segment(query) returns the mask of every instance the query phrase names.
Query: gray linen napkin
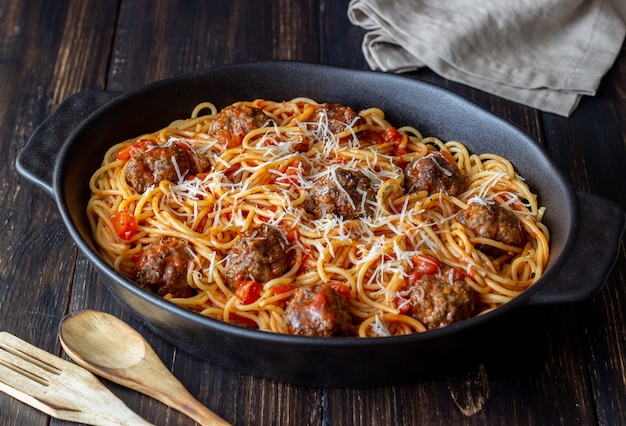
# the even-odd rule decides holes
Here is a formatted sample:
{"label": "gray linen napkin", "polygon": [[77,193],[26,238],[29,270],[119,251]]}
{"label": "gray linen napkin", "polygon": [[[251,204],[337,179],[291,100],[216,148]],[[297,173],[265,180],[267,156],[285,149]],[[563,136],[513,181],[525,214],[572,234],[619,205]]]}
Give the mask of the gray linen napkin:
{"label": "gray linen napkin", "polygon": [[368,31],[364,37],[362,48],[371,69],[395,72],[404,72],[426,67],[447,79],[465,84],[516,102],[567,117],[575,110],[582,95],[594,95],[604,74],[610,69],[621,48],[626,32],[626,0],[580,0],[351,0],[348,9],[348,17],[352,23]]}

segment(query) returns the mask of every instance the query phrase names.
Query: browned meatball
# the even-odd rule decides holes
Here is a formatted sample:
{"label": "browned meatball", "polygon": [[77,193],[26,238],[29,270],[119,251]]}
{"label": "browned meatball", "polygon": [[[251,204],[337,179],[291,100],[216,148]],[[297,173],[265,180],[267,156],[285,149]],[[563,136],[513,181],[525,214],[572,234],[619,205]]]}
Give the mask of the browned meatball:
{"label": "browned meatball", "polygon": [[[314,182],[312,188],[308,190],[307,198],[303,204],[303,208],[309,213],[313,214],[318,219],[324,217],[328,214],[333,214],[341,217],[347,220],[351,220],[355,218],[360,214],[364,213],[368,214],[372,207],[366,202],[365,205],[365,211],[363,211],[363,197],[370,202],[375,202],[375,192],[372,186],[371,180],[361,172],[338,169],[334,171],[336,180],[330,175],[325,175]],[[341,187],[336,184],[339,183]]]}
{"label": "browned meatball", "polygon": [[437,274],[428,275],[422,275],[415,285],[411,287],[410,298],[411,308],[410,315],[418,320],[429,330],[444,327],[456,322],[464,320],[475,316],[477,308],[477,293],[463,281],[455,277],[454,270],[448,267],[442,267]]}
{"label": "browned meatball", "polygon": [[421,158],[411,162],[406,165],[404,170],[405,178],[405,190],[407,193],[411,192],[426,191],[430,194],[444,192],[450,195],[455,196],[465,191],[467,187],[468,179],[459,169],[456,165],[447,160],[445,156],[439,152],[433,152]]}
{"label": "browned meatball", "polygon": [[241,145],[242,140],[249,132],[262,127],[271,119],[262,109],[246,105],[233,105],[223,108],[217,115],[211,125],[209,133],[223,141],[229,147]]}
{"label": "browned meatball", "polygon": [[332,104],[324,103],[316,107],[316,111],[314,113],[307,121],[317,123],[321,121],[328,123],[328,130],[334,134],[339,133],[345,130],[350,126],[354,125],[358,120],[359,116],[352,108],[338,104]]}
{"label": "browned meatball", "polygon": [[142,253],[135,267],[136,279],[137,283],[149,290],[161,296],[170,294],[174,297],[191,297],[195,290],[188,286],[186,278],[188,266],[192,258],[189,245],[185,240],[173,237],[163,237],[147,247]]}
{"label": "browned meatball", "polygon": [[282,275],[289,269],[289,260],[287,254],[287,241],[279,229],[263,223],[260,227],[246,231],[241,238],[229,251],[224,271],[229,285],[234,289],[243,282],[250,280],[263,283]]}
{"label": "browned meatball", "polygon": [[288,303],[285,313],[285,324],[289,334],[305,336],[320,336],[324,337],[339,336],[354,336],[356,332],[348,306],[347,299],[341,295],[329,284],[320,284],[298,288]]}
{"label": "browned meatball", "polygon": [[479,203],[470,203],[459,218],[460,221],[478,237],[490,239],[506,244],[514,246],[519,246],[524,242],[525,236],[523,228],[521,223],[514,213],[506,208],[495,204],[484,205]]}
{"label": "browned meatball", "polygon": [[159,145],[155,142],[151,141],[146,141],[142,148],[135,150],[128,163],[126,170],[126,180],[128,184],[140,193],[144,192],[149,188],[156,185],[165,180],[175,183],[179,181],[179,175],[184,176],[189,173],[193,174],[197,173],[196,166],[193,158],[188,149],[177,143],[170,143],[163,145]]}

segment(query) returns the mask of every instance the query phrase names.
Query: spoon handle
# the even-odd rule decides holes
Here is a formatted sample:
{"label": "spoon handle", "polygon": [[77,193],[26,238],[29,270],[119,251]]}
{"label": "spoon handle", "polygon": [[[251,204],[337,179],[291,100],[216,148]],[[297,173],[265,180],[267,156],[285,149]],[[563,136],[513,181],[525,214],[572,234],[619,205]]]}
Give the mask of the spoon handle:
{"label": "spoon handle", "polygon": [[156,395],[151,395],[165,404],[178,411],[186,415],[201,425],[217,425],[221,426],[229,424],[198,401],[192,396],[176,378],[172,376],[171,380],[160,389],[154,389]]}
{"label": "spoon handle", "polygon": [[61,340],[64,349],[75,362],[93,373],[111,381],[149,396],[186,415],[202,425],[207,426],[217,425],[222,426],[229,424],[198,401],[169,370],[150,346],[145,342],[145,352],[142,360],[130,368],[99,368],[76,354]]}
{"label": "spoon handle", "polygon": [[[152,397],[186,415],[202,425],[230,425],[198,401],[170,371],[162,362],[158,356],[151,348],[147,346],[144,361],[136,365],[132,369],[118,370],[111,370],[112,376],[110,380],[134,389]],[[153,384],[158,377],[158,385]],[[101,374],[101,371],[95,371],[96,374]]]}

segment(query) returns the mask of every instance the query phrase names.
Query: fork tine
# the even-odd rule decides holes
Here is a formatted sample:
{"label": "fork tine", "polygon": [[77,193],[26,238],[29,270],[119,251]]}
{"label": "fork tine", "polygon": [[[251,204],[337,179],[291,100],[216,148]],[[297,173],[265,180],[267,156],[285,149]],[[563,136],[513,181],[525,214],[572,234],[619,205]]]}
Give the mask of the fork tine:
{"label": "fork tine", "polygon": [[57,376],[62,372],[59,368],[49,364],[45,364],[38,359],[34,358],[23,352],[16,352],[13,347],[5,345],[4,341],[0,340],[0,348],[5,350],[0,351],[0,364],[10,369],[16,373],[27,377],[43,385],[48,385],[55,375]]}
{"label": "fork tine", "polygon": [[56,411],[49,406],[45,404],[34,396],[30,396],[36,392],[28,392],[24,386],[13,386],[8,383],[22,383],[24,377],[3,363],[0,363],[0,391],[1,391],[19,400],[24,403],[33,407],[51,416],[57,416]]}
{"label": "fork tine", "polygon": [[0,332],[0,390],[33,407],[38,409],[55,418],[96,425],[151,425],[131,410],[92,374],[83,368],[29,344],[7,332]]}

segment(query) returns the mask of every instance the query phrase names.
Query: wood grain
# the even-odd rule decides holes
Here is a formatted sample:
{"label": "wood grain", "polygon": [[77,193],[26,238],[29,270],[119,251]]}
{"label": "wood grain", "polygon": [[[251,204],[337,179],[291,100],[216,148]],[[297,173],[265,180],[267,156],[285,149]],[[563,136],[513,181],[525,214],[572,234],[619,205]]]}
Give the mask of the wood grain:
{"label": "wood grain", "polygon": [[130,409],[95,377],[89,371],[30,344],[6,332],[0,332],[0,390],[9,395],[55,418],[94,425],[152,425]]}
{"label": "wood grain", "polygon": [[[349,24],[346,15],[348,0],[276,0],[260,2],[241,0],[83,0],[6,0],[0,9],[0,153],[4,165],[0,171],[0,328],[54,353],[60,353],[55,329],[65,312],[86,308],[107,311],[127,321],[147,338],[159,356],[192,394],[226,420],[237,425],[297,425],[598,424],[626,424],[626,254],[623,246],[603,293],[579,305],[531,309],[513,320],[514,329],[495,329],[489,338],[502,343],[499,349],[472,360],[458,353],[459,365],[452,365],[446,374],[425,378],[411,385],[369,389],[340,389],[304,387],[245,376],[186,354],[159,338],[121,306],[68,236],[52,199],[17,175],[14,164],[29,135],[60,102],[74,92],[93,89],[125,91],[162,79],[232,63],[277,59],[300,60],[367,70],[361,50],[363,31]],[[593,192],[626,207],[626,52],[624,48],[594,97],[585,98],[570,119],[543,113],[440,78],[426,69],[410,73],[410,77],[441,85],[510,120],[536,138],[575,187]],[[132,410],[146,414],[147,420],[162,425],[191,424],[182,415],[143,395],[106,383]],[[25,424],[44,425],[48,417],[6,396],[0,394],[0,425]]]}
{"label": "wood grain", "polygon": [[[0,171],[0,238],[3,255],[0,260],[0,328],[52,353],[60,353],[56,332],[57,323],[66,311],[75,267],[76,250],[61,221],[53,201],[41,191],[28,184],[16,174],[15,163],[17,155],[36,126],[48,115],[61,99],[75,91],[95,87],[103,82],[108,55],[98,56],[99,51],[110,48],[116,5],[108,1],[89,1],[90,7],[84,7],[82,2],[52,2],[35,0],[24,2],[4,2],[0,9],[0,148],[2,160]],[[0,424],[44,424],[47,417],[33,409],[3,395],[0,399]],[[77,66],[81,60],[84,66]]]}

